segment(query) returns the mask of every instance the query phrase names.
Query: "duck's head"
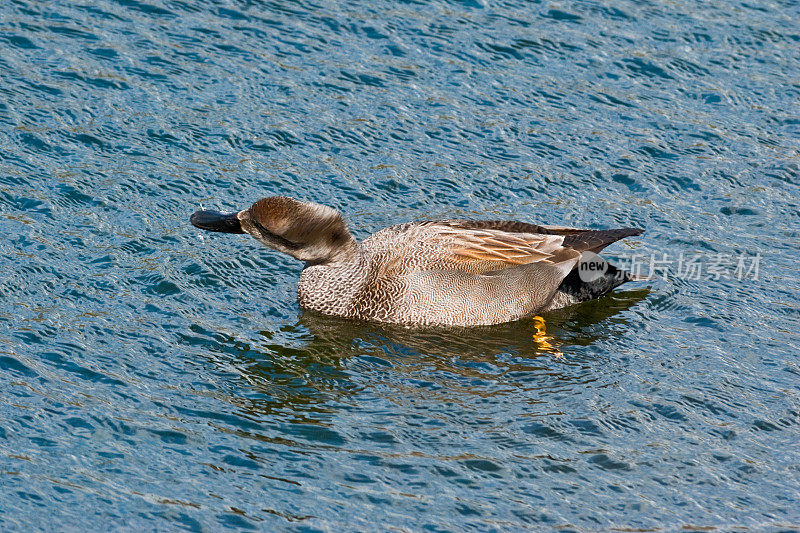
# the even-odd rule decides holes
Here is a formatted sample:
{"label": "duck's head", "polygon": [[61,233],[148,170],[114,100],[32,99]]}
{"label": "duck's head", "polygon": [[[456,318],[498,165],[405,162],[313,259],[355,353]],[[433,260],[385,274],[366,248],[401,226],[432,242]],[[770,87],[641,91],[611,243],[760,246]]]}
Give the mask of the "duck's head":
{"label": "duck's head", "polygon": [[302,202],[285,196],[274,196],[258,200],[250,208],[234,213],[224,213],[202,210],[195,212],[189,220],[194,226],[208,231],[249,234],[270,248],[286,253],[300,260],[315,264],[343,261],[349,259],[355,252],[356,242],[350,233],[342,216],[338,211],[326,206],[310,202]]}

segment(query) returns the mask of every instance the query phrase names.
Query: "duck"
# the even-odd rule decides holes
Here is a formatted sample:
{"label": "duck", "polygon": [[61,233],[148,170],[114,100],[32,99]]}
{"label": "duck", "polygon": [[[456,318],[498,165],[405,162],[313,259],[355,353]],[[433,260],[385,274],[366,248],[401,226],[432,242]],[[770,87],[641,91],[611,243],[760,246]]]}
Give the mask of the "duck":
{"label": "duck", "polygon": [[248,208],[231,214],[201,209],[191,215],[189,223],[202,230],[235,234],[249,234],[262,244],[305,262],[298,283],[298,301],[300,309],[342,318],[415,327],[438,326],[486,326],[514,321],[605,295],[621,284],[641,278],[614,266],[598,255],[605,247],[621,239],[642,234],[643,229],[629,228],[598,230],[545,225],[509,220],[444,220],[408,222],[383,228],[359,243],[350,232],[342,214],[331,207],[280,195],[258,199]]}

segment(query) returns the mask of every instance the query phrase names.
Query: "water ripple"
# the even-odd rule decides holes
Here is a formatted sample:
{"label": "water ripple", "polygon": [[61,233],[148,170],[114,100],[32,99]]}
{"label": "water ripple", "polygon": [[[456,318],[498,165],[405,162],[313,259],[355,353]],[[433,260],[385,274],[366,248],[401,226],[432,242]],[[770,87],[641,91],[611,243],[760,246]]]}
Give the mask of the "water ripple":
{"label": "water ripple", "polygon": [[[0,507],[2,529],[49,529],[56,515],[64,528],[369,530],[670,529],[798,528],[798,366],[797,362],[799,169],[796,68],[800,38],[792,2],[634,2],[522,5],[516,2],[453,1],[364,3],[239,1],[211,5],[185,1],[102,0],[84,6],[18,1],[0,6],[0,153],[0,263],[6,275],[0,278],[0,477],[5,491]],[[299,313],[295,300],[299,264],[241,238],[196,233],[186,216],[200,206],[232,211],[266,194],[287,194],[341,208],[359,239],[386,225],[417,218],[511,218],[589,227],[640,226],[648,232],[608,252],[676,257],[761,256],[757,279],[666,276],[581,306],[546,314],[546,344],[529,321],[487,328],[419,331],[354,323]]]}

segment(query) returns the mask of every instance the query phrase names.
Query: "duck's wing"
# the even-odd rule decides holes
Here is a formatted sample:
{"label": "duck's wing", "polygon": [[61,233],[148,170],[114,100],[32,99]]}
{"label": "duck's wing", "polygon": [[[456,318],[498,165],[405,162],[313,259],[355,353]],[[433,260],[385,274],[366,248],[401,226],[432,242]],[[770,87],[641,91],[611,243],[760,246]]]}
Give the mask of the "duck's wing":
{"label": "duck's wing", "polygon": [[627,236],[640,234],[641,230],[630,228],[610,230],[586,230],[553,226],[542,226],[513,221],[445,220],[404,225],[402,233],[406,235],[403,245],[395,247],[383,258],[382,273],[388,275],[416,269],[429,270],[460,270],[465,272],[480,273],[494,272],[522,265],[555,265],[566,270],[564,275],[573,269],[582,251],[598,252],[611,243]]}
{"label": "duck's wing", "polygon": [[608,244],[627,236],[640,234],[642,230],[627,228],[608,230],[589,230],[556,226],[544,226],[512,221],[452,220],[409,223],[388,227],[362,242],[362,250],[370,252],[378,277],[392,277],[405,274],[415,270],[458,270],[474,273],[488,273],[523,265],[560,266],[559,270],[569,267],[564,275],[576,265],[582,251],[598,252]]}
{"label": "duck's wing", "polygon": [[621,228],[605,230],[596,230],[547,225],[540,225],[516,221],[468,220],[447,220],[434,223],[440,225],[445,225],[452,228],[461,228],[471,230],[479,230],[500,231],[515,234],[554,235],[564,236],[563,246],[572,248],[581,251],[590,251],[597,253],[610,244],[624,238],[642,234],[644,230],[637,228]]}
{"label": "duck's wing", "polygon": [[439,267],[441,262],[444,268],[468,271],[477,273],[495,271],[516,266],[542,262],[551,263],[555,260],[568,258],[559,253],[563,246],[564,236],[511,232],[493,229],[471,229],[443,224],[431,224],[427,229],[426,238],[421,241],[422,246],[435,248],[436,253],[431,254],[431,267]]}
{"label": "duck's wing", "polygon": [[575,234],[588,231],[584,229],[549,225],[542,225],[510,220],[441,220],[443,221],[427,222],[433,224],[438,224],[467,229],[478,229],[503,231],[513,233],[550,234],[563,235]]}

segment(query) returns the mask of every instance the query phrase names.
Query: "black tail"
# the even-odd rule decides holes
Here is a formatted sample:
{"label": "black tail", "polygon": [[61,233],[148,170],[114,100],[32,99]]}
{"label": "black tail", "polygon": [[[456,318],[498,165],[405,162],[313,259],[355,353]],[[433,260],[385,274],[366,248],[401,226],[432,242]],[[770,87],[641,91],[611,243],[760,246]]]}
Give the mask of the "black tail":
{"label": "black tail", "polygon": [[588,273],[580,268],[581,262],[569,273],[559,286],[558,290],[570,295],[580,301],[584,301],[597,298],[606,294],[623,283],[630,281],[637,281],[643,279],[616,267],[598,256],[594,256],[590,261],[595,265],[604,265],[604,270],[596,270]]}

